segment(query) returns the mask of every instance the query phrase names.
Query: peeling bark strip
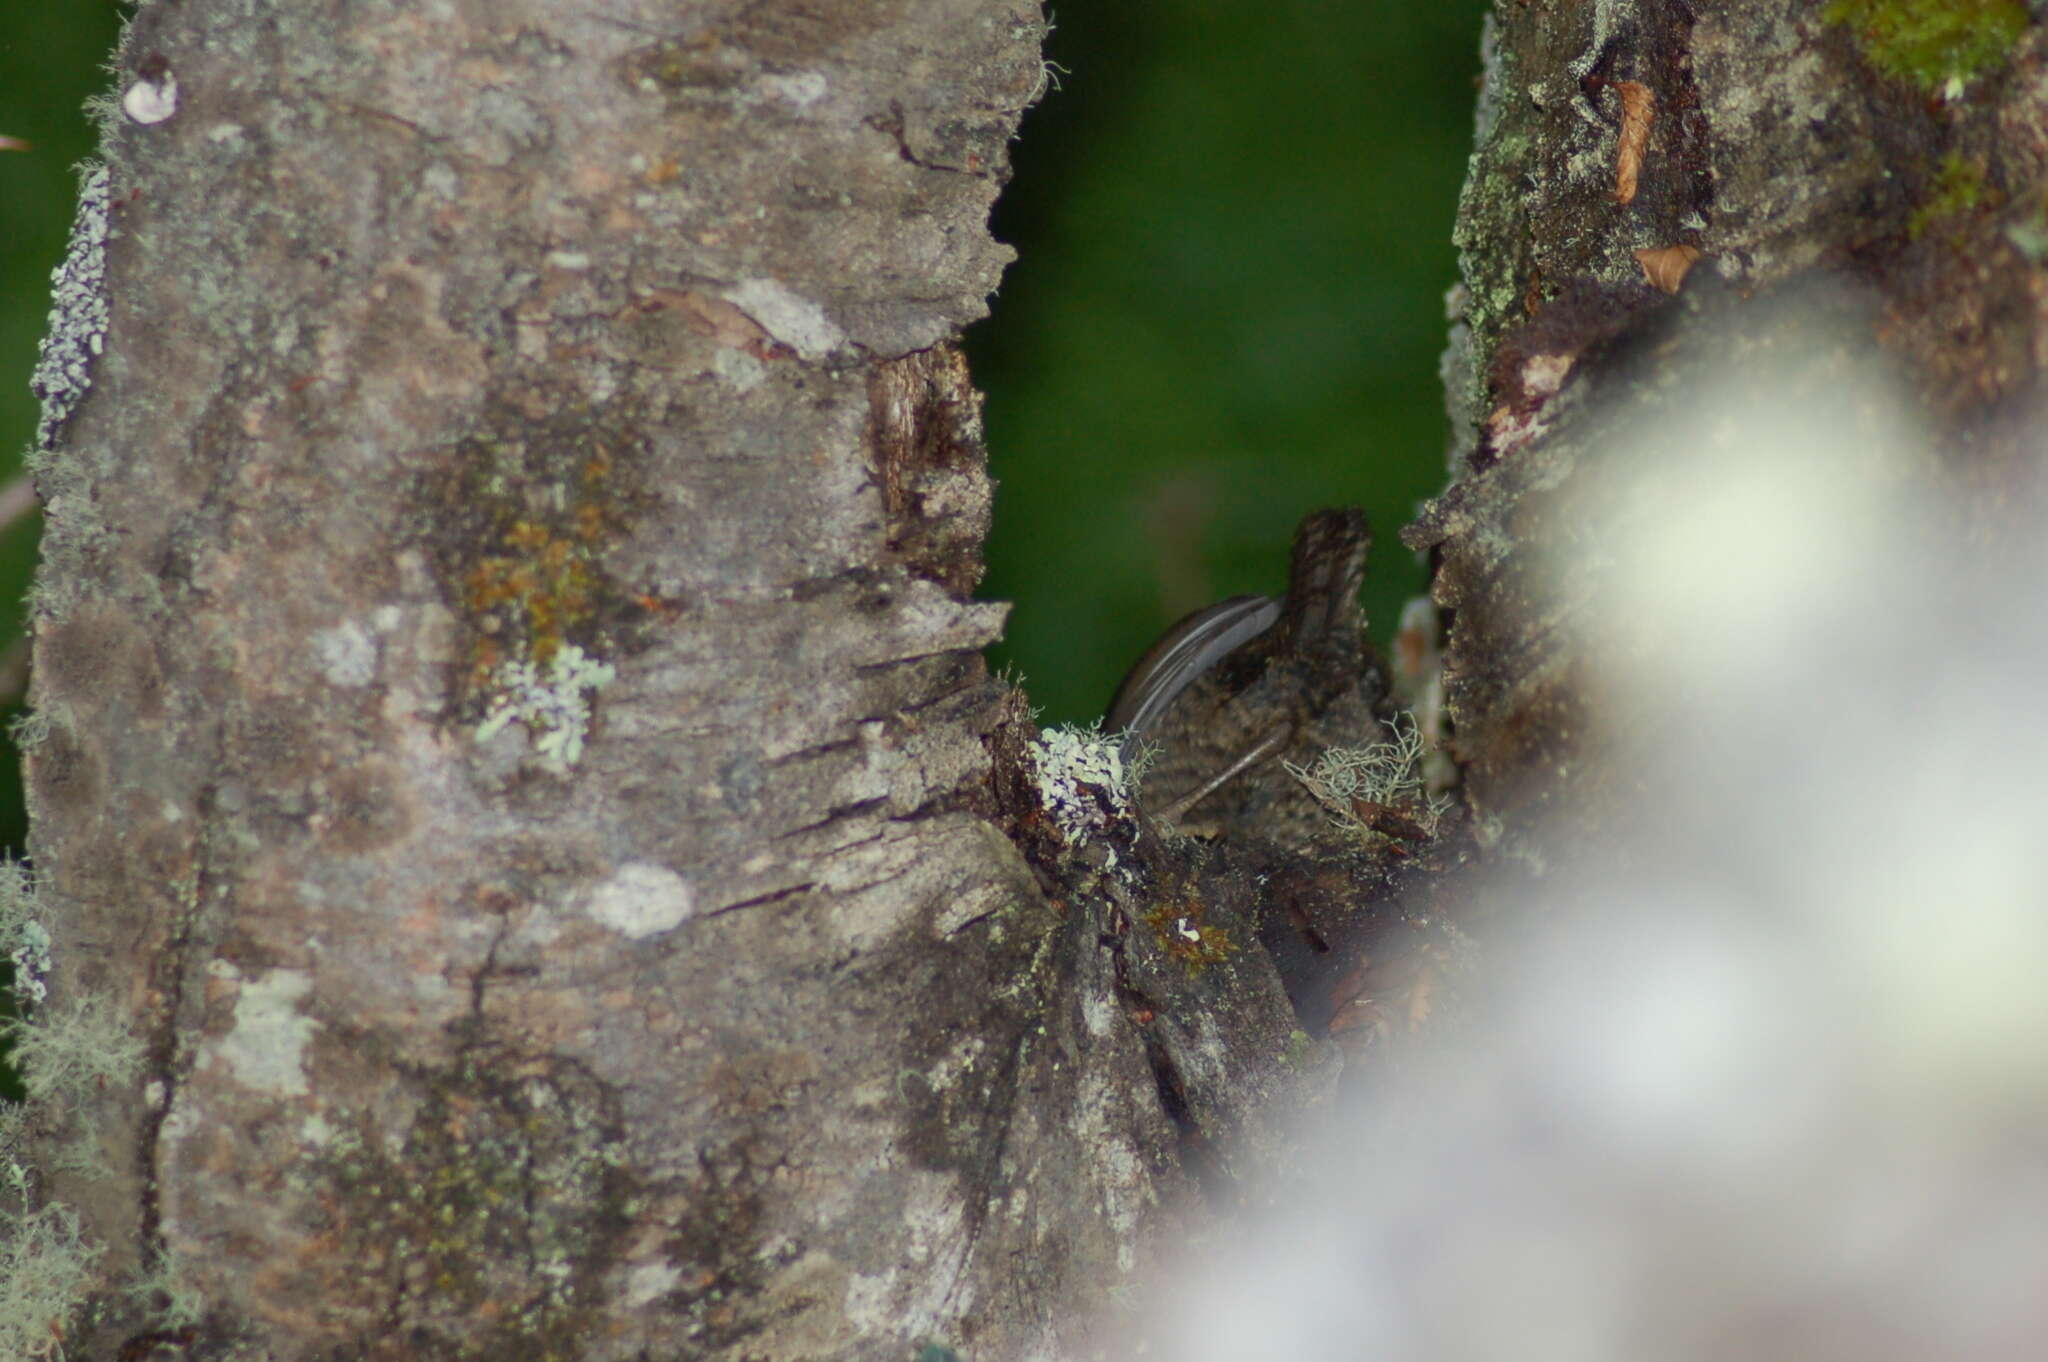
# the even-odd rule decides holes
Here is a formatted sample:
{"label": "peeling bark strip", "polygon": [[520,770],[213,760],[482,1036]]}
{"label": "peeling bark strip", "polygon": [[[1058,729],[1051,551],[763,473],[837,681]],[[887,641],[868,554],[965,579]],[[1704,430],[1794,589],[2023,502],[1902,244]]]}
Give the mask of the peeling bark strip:
{"label": "peeling bark strip", "polygon": [[984,229],[1020,112],[1041,90],[1039,9],[1025,0],[628,0],[299,6],[184,0],[142,8],[120,53],[120,86],[158,92],[108,117],[105,354],[40,473],[51,525],[36,614],[34,853],[53,933],[50,1018],[97,996],[149,1047],[147,1064],[45,1108],[43,1192],[83,1214],[100,1312],[65,1347],[96,1358],[157,1336],[274,1358],[902,1358],[931,1343],[979,1358],[1049,1357],[1140,1260],[1140,1231],[1177,1172],[1141,1045],[1071,1003],[1110,993],[1109,964],[1083,921],[1051,910],[1013,847],[984,820],[990,730],[1015,708],[982,669],[1004,609],[970,600],[989,497],[974,396],[949,338],[982,310],[1009,254]]}
{"label": "peeling bark strip", "polygon": [[951,344],[874,365],[869,376],[869,437],[889,518],[888,543],[914,575],[934,580],[961,596],[971,592],[982,574],[981,545],[990,525],[993,491],[979,434],[980,396],[972,386],[964,355]]}

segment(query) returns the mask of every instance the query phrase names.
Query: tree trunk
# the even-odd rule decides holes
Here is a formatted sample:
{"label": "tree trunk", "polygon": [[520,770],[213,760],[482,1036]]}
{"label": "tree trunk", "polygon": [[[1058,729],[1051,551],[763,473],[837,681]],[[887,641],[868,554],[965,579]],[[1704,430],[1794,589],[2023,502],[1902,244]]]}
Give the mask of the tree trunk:
{"label": "tree trunk", "polygon": [[[845,1358],[1070,1356],[1161,1245],[1206,1223],[1204,1163],[1286,1164],[1281,1118],[1327,1093],[1337,1054],[1296,1023],[1256,950],[1175,977],[1141,921],[1166,885],[1220,917],[1255,918],[1266,878],[1162,843],[1100,782],[1074,784],[978,660],[1002,608],[970,600],[989,503],[975,395],[950,340],[981,309],[1005,258],[983,226],[1020,112],[1041,90],[1038,7],[1016,0],[380,4],[298,9],[186,0],[141,9],[123,44],[104,167],[90,178],[45,362],[47,561],[35,600],[34,893],[10,910],[36,1017],[20,1043],[34,1101],[16,1124],[39,1169],[13,1219],[20,1351],[139,1356],[150,1343],[261,1357]],[[1456,478],[1409,535],[1434,551],[1450,629],[1445,682],[1474,825],[1495,858],[1538,856],[1556,827],[1597,828],[1616,796],[1582,773],[1588,701],[1567,602],[1543,596],[1532,555],[1574,534],[1614,471],[1592,434],[1655,423],[1655,395],[1690,371],[1694,323],[1847,274],[1877,301],[1834,305],[1906,362],[1966,476],[1993,487],[2029,452],[2014,412],[2039,363],[2043,63],[2034,29],[1958,55],[1886,48],[1861,6],[1747,5],[1736,18],[1670,6],[1508,4],[1491,26],[1477,150],[1460,224],[1468,302],[1451,363]],[[1388,890],[1456,914],[1458,879]]]}
{"label": "tree trunk", "polygon": [[[2010,515],[2036,475],[2035,375],[2048,354],[2048,242],[2039,217],[2048,174],[2048,57],[2021,3],[1950,6],[1846,0],[1827,6],[1771,0],[1750,5],[1618,4],[1564,9],[1500,4],[1488,25],[1476,149],[1456,228],[1465,274],[1446,370],[1454,429],[1450,486],[1404,535],[1435,558],[1434,596],[1450,621],[1443,682],[1468,802],[1495,854],[1546,863],[1564,847],[1593,848],[1630,797],[1625,772],[1594,758],[1635,723],[1640,704],[1604,693],[1587,668],[1587,625],[1607,590],[1593,527],[1613,528],[1618,484],[1668,507],[1685,494],[1679,452],[1700,446],[1700,430],[1673,424],[1706,384],[1730,381],[1791,411],[1828,411],[1845,440],[1870,416],[1842,378],[1876,359],[1928,433],[1920,469],[1957,488],[1987,530]],[[1577,552],[1575,579],[1559,591],[1543,555]],[[1841,491],[1876,478],[1883,437]]]}
{"label": "tree trunk", "polygon": [[[1080,1307],[1129,1272],[1166,1131],[1135,1037],[1080,1042],[1074,976],[1100,970],[987,819],[988,737],[1008,704],[978,659],[1004,611],[970,599],[990,503],[974,394],[952,344],[1007,260],[984,227],[1020,113],[1042,90],[1038,6],[1014,1],[273,7],[193,0],[136,15],[43,378],[54,443],[39,470],[51,520],[37,600],[33,850],[54,973],[29,1047],[47,1199],[78,1210],[99,1306],[77,1356],[167,1328],[264,1357],[876,1357],[947,1341],[996,1357],[1049,1352]],[[82,1086],[54,1064],[67,1045],[108,1059]]]}

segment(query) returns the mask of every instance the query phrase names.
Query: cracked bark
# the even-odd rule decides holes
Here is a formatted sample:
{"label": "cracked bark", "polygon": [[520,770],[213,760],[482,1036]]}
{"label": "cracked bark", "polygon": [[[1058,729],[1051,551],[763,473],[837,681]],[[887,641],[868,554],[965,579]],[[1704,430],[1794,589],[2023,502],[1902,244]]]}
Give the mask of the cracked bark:
{"label": "cracked bark", "polygon": [[[1089,1318],[1167,1243],[1206,1224],[1175,1115],[1214,1125],[1284,1165],[1279,1115],[1326,1092],[1334,1065],[1317,1037],[1286,1067],[1281,991],[1255,953],[1194,979],[1149,954],[1140,895],[1061,851],[1027,864],[997,815],[1034,836],[1017,704],[979,663],[1002,609],[970,600],[989,503],[973,390],[949,340],[980,311],[1005,258],[984,227],[1018,115],[1040,89],[1038,7],[1016,0],[550,6],[528,0],[285,10],[232,0],[146,6],[124,42],[120,82],[177,80],[174,112],[110,132],[109,326],[90,398],[67,417],[41,473],[50,524],[36,620],[33,848],[57,963],[51,1007],[107,996],[150,1048],[142,1079],[71,1096],[40,1118],[48,1194],[77,1206],[106,1253],[79,1354],[104,1357],[160,1324],[160,1301],[121,1293],[143,1271],[198,1295],[203,1356],[876,1358],[937,1342],[978,1360],[1086,1355]],[[1848,275],[1872,291],[1842,312],[1909,366],[1963,483],[1994,493],[2032,460],[2026,407],[2039,355],[2043,62],[2032,31],[1963,97],[1934,101],[1872,72],[1852,35],[1785,3],[1699,19],[1679,6],[1504,7],[1493,31],[1474,170],[1460,224],[1469,307],[1450,365],[1457,477],[1411,535],[1438,555],[1437,597],[1454,611],[1448,691],[1474,808],[1499,853],[1528,853],[1560,818],[1595,828],[1607,792],[1582,786],[1583,698],[1559,604],[1532,596],[1528,551],[1567,539],[1604,483],[1590,431],[1653,418],[1699,320]],[[1614,161],[1625,85],[1655,98],[1626,196]],[[1676,303],[1639,281],[1638,250],[1702,252]],[[1951,154],[1992,191],[1926,219]],[[1208,911],[1248,923],[1260,909],[1223,878]]]}
{"label": "cracked bark", "polygon": [[985,229],[1019,115],[1041,91],[1039,8],[1021,0],[808,4],[374,4],[308,10],[191,0],[143,8],[123,43],[119,81],[151,84],[150,121],[110,129],[109,329],[93,380],[42,471],[51,524],[36,623],[35,855],[59,964],[52,1003],[108,995],[151,1047],[142,1081],[78,1097],[41,1133],[53,1152],[90,1128],[98,1154],[45,1186],[85,1212],[105,1293],[78,1355],[107,1357],[163,1320],[120,1289],[150,1269],[204,1303],[196,1348],[260,1357],[878,1357],[941,1341],[987,1356],[1052,1355],[1136,1258],[1137,1222],[1173,1171],[1139,1043],[1084,1040],[1070,999],[1098,965],[985,816],[990,732],[1010,704],[979,661],[1004,608],[970,600],[990,504],[977,401],[952,345],[1008,259]]}

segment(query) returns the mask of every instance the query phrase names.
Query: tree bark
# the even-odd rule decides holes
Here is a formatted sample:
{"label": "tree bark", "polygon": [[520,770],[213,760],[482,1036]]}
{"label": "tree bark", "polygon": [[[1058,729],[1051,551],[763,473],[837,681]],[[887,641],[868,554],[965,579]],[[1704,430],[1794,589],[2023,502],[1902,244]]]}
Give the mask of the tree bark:
{"label": "tree bark", "polygon": [[[989,504],[975,395],[950,340],[981,309],[1005,259],[984,228],[1019,114],[1041,89],[1038,7],[1016,0],[388,3],[296,8],[190,0],[141,9],[123,44],[103,170],[90,181],[45,365],[47,561],[35,600],[34,895],[12,918],[40,1002],[22,1042],[35,1166],[11,1251],[52,1283],[15,1322],[22,1346],[270,1357],[1049,1358],[1087,1353],[1091,1324],[1166,1242],[1206,1225],[1195,1130],[1263,1169],[1286,1165],[1281,1119],[1329,1091],[1336,1052],[1294,1024],[1270,963],[1250,949],[1176,976],[1139,922],[1169,886],[1219,919],[1255,919],[1260,884],[1162,845],[1100,785],[1076,814],[1046,782],[1020,701],[981,668],[1002,607],[970,601]],[[1655,428],[1658,396],[1706,361],[1695,324],[1848,276],[1875,302],[1827,303],[1907,365],[1963,480],[1992,489],[2032,458],[2022,412],[2040,359],[2044,65],[2035,29],[1969,61],[1899,59],[1855,16],[1777,0],[1730,16],[1671,5],[1501,6],[1489,33],[1477,152],[1460,221],[1467,305],[1450,360],[1455,479],[1409,535],[1433,551],[1450,628],[1445,682],[1473,820],[1493,858],[1538,859],[1559,827],[1598,829],[1617,800],[1585,758],[1590,709],[1570,601],[1547,595],[1532,560],[1583,525],[1614,470],[1599,433]],[[1400,889],[1455,916],[1458,879]]]}
{"label": "tree bark", "polygon": [[51,520],[36,607],[34,858],[53,971],[37,1034],[142,1055],[81,1087],[38,1067],[42,1195],[79,1210],[97,1301],[78,1356],[188,1326],[213,1356],[878,1358],[943,1341],[991,1356],[1049,1355],[1083,1305],[1129,1273],[1167,1138],[1135,1038],[1081,1043],[1072,976],[1098,969],[985,816],[991,729],[1011,711],[979,660],[1003,607],[970,601],[990,501],[974,395],[952,344],[1008,258],[984,227],[1019,114],[1042,90],[1037,5],[1010,1],[278,7],[192,0],[142,9],[124,39],[97,200],[80,221],[76,288],[42,377],[55,442],[39,469]]}
{"label": "tree bark", "polygon": [[[1562,9],[1500,4],[1488,24],[1476,148],[1456,227],[1465,275],[1445,373],[1453,422],[1452,483],[1404,536],[1434,556],[1433,594],[1449,620],[1443,685],[1468,801],[1494,854],[1542,865],[1565,848],[1597,849],[1630,798],[1626,771],[1597,758],[1628,732],[1640,707],[1603,691],[1587,667],[1588,624],[1608,592],[1593,526],[1613,527],[1618,484],[1672,506],[1685,473],[1663,474],[1703,433],[1672,424],[1703,385],[1728,381],[1797,410],[1826,410],[1848,440],[1864,419],[1842,377],[1875,360],[1890,373],[1928,433],[1920,471],[1957,490],[1985,531],[2010,530],[2037,475],[2036,378],[2048,350],[2040,204],[2048,162],[2048,58],[2023,4],[1967,8],[1854,0],[1823,7],[1776,0],[1737,7],[1623,3]],[[1573,580],[1560,590],[1544,555],[1579,552]],[[1892,439],[1876,439],[1856,481],[1897,473],[1875,466]]]}

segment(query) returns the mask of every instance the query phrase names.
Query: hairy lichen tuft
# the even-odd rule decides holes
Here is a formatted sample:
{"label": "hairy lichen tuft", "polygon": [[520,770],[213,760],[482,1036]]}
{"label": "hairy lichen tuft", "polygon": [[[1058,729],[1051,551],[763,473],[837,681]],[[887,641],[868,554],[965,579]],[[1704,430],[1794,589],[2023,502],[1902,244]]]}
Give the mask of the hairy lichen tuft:
{"label": "hairy lichen tuft", "polygon": [[102,1250],[84,1240],[76,1214],[68,1208],[54,1205],[23,1213],[0,1207],[0,1357],[32,1362],[63,1357],[63,1341],[72,1320],[99,1283],[94,1263]]}
{"label": "hairy lichen tuft", "polygon": [[1422,835],[1433,834],[1449,803],[1447,797],[1428,793],[1423,764],[1428,752],[1419,724],[1410,713],[1402,712],[1390,723],[1390,739],[1361,747],[1328,749],[1309,767],[1286,763],[1286,768],[1329,813],[1334,824],[1360,838],[1390,835],[1389,826],[1400,830],[1409,825]]}
{"label": "hairy lichen tuft", "polygon": [[43,1012],[31,1022],[17,1019],[4,1022],[4,1029],[13,1042],[13,1062],[21,1072],[24,1088],[31,1103],[61,1101],[66,1094],[129,1084],[139,1075],[145,1052],[105,997],[93,996],[77,1000],[61,1010]]}

